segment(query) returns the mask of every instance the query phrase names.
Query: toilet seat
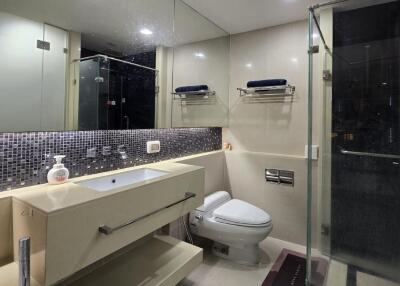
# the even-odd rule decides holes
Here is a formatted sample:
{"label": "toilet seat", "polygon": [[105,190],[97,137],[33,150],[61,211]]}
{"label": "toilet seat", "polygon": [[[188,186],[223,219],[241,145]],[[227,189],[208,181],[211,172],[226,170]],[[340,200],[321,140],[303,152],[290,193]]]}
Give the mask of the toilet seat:
{"label": "toilet seat", "polygon": [[213,214],[215,221],[222,223],[241,226],[252,227],[267,227],[271,225],[271,219],[269,215],[264,211],[246,202],[236,199],[232,199],[225,203],[220,206],[213,211]]}

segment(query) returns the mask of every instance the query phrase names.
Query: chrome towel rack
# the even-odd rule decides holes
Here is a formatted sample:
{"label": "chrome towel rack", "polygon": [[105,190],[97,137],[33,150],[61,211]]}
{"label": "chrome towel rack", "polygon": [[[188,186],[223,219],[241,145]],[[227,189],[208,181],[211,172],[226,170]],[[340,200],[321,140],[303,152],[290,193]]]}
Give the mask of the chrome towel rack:
{"label": "chrome towel rack", "polygon": [[214,104],[218,101],[217,100],[215,96],[216,95],[216,91],[204,90],[198,90],[200,91],[182,92],[175,92],[171,93],[173,96],[173,100],[180,101],[182,105],[197,105]]}
{"label": "chrome towel rack", "polygon": [[115,227],[111,227],[106,225],[101,225],[98,229],[99,232],[106,235],[109,235],[116,231],[133,224],[139,221],[152,215],[176,205],[196,196],[196,194],[190,192],[186,192],[184,198],[179,200],[164,207],[158,209],[140,217],[131,220],[120,225]]}
{"label": "chrome towel rack", "polygon": [[400,159],[400,155],[389,154],[375,153],[361,152],[345,150],[346,149],[342,149],[340,150],[341,154],[348,155],[364,156],[371,157],[381,158],[396,159]]}
{"label": "chrome towel rack", "polygon": [[172,92],[172,95],[177,96],[175,97],[180,98],[186,96],[206,96],[215,95],[216,93],[215,91],[207,90],[199,90],[197,91],[179,92]]}
{"label": "chrome towel rack", "polygon": [[276,96],[293,96],[295,91],[295,86],[289,85],[283,85],[281,86],[269,86],[265,87],[247,88],[237,88],[240,97],[259,97],[257,98]]}

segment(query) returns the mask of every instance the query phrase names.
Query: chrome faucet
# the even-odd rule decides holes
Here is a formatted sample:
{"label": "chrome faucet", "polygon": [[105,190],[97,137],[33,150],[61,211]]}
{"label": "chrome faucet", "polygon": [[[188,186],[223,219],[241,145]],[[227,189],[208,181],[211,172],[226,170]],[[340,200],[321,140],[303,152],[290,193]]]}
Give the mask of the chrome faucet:
{"label": "chrome faucet", "polygon": [[103,146],[102,150],[102,154],[103,156],[107,156],[111,155],[111,146]]}
{"label": "chrome faucet", "polygon": [[30,237],[24,237],[19,240],[19,286],[30,286]]}
{"label": "chrome faucet", "polygon": [[90,148],[86,150],[86,158],[96,158],[96,152],[97,148],[95,147],[91,148]]}
{"label": "chrome faucet", "polygon": [[124,160],[128,159],[128,156],[126,152],[125,147],[124,145],[118,145],[117,150],[117,151],[120,155],[122,160]]}

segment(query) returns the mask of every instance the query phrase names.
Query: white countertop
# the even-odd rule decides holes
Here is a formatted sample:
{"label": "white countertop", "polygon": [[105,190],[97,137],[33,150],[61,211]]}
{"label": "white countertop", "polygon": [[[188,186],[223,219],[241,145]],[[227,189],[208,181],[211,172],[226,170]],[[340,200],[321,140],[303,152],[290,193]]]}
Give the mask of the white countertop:
{"label": "white countertop", "polygon": [[[13,197],[13,199],[19,200],[30,205],[38,210],[48,214],[73,206],[86,203],[93,200],[114,195],[120,192],[145,185],[150,184],[189,172],[203,168],[196,166],[184,164],[178,162],[193,158],[224,151],[213,151],[215,152],[202,153],[194,155],[148,164],[112,171],[74,178],[63,184],[59,185],[53,185],[45,184],[28,187],[0,193],[0,199],[4,197]],[[100,192],[75,184],[75,182],[102,177],[134,170],[143,168],[150,168],[170,173],[161,177],[137,183],[107,192]]]}

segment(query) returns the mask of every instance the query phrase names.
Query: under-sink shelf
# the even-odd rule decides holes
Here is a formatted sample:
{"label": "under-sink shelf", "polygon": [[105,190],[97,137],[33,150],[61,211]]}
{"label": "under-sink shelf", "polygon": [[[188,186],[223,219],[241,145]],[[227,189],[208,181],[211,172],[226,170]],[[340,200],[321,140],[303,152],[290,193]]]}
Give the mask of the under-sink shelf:
{"label": "under-sink shelf", "polygon": [[91,272],[83,277],[67,285],[72,286],[107,286],[111,285],[116,286],[134,285],[149,286],[172,286],[177,284],[200,264],[203,258],[203,249],[176,239],[170,236],[154,236],[135,248],[123,254]]}
{"label": "under-sink shelf", "polygon": [[[174,286],[196,268],[203,261],[203,249],[176,239],[171,236],[162,236],[155,236],[145,240],[134,248],[108,261],[78,277],[73,276],[55,285],[82,286],[107,286],[111,285],[116,286],[136,285],[147,286]],[[14,262],[0,267],[0,286],[18,286],[19,271],[18,266],[18,262]],[[42,286],[31,277],[30,286]]]}
{"label": "under-sink shelf", "polygon": [[[7,264],[0,267],[0,286],[19,286],[19,270],[18,266],[19,266],[18,262],[13,262],[8,264]],[[30,284],[32,286],[42,286],[32,278],[31,277]]]}

